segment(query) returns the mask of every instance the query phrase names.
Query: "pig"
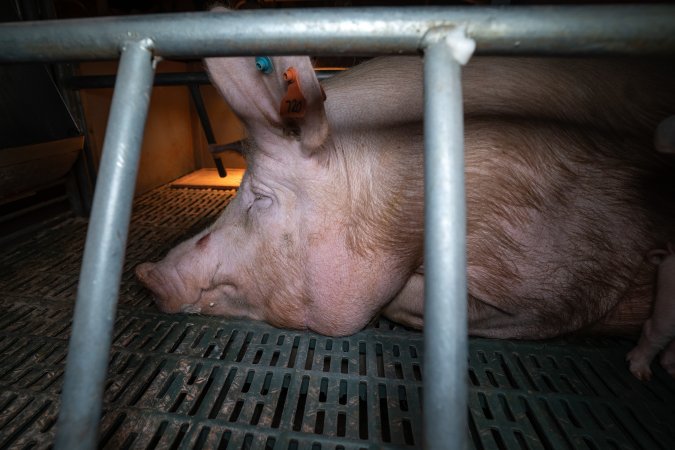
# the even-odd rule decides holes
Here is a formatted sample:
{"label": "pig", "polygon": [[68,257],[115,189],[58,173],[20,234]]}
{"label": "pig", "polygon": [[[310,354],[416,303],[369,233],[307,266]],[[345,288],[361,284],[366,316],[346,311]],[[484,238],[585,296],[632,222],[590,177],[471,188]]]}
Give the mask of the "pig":
{"label": "pig", "polygon": [[655,139],[655,146],[658,151],[665,153],[675,153],[675,116],[671,116],[661,122],[656,130]]}
{"label": "pig", "polygon": [[630,370],[638,379],[646,381],[651,379],[652,375],[650,364],[656,354],[667,346],[661,357],[661,364],[671,376],[675,377],[675,245],[668,243],[667,248],[652,250],[648,255],[649,260],[654,264],[659,266],[657,285],[657,291],[652,313],[650,317],[645,323],[637,346],[627,354],[626,358],[629,363]]}
{"label": "pig", "polygon": [[[184,312],[252,318],[280,327],[311,330],[324,335],[341,336],[356,333],[379,314],[409,327],[424,327],[423,73],[420,56],[375,58],[319,84],[308,57],[273,57],[271,74],[256,70],[254,57],[206,59],[206,68],[214,85],[245,124],[250,141],[244,150],[248,168],[236,196],[211,226],[171,250],[161,262],[139,264],[136,277],[154,293],[159,310],[169,313]],[[644,258],[651,249],[664,247],[675,234],[675,164],[671,155],[654,150],[654,133],[659,122],[675,113],[674,71],[660,61],[605,59],[476,57],[463,70],[463,88],[467,224],[468,323],[470,335],[494,338],[541,339],[573,333],[637,334],[650,311],[655,289],[656,268]],[[301,114],[291,108],[295,86],[301,91]]]}

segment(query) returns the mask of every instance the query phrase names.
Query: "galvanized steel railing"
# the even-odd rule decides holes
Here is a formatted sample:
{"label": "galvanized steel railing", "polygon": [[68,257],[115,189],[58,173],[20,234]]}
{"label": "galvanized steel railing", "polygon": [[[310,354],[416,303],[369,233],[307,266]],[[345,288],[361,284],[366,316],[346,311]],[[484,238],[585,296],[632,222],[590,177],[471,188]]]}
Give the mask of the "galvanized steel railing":
{"label": "galvanized steel railing", "polygon": [[81,271],[56,440],[58,449],[91,449],[96,447],[104,386],[138,164],[155,63],[161,58],[189,58],[211,56],[296,54],[331,55],[425,54],[425,280],[424,449],[466,448],[467,380],[465,213],[460,62],[471,55],[471,38],[481,54],[675,54],[675,7],[667,5],[477,8],[385,8],[289,10],[178,14],[1,24],[0,29],[0,62],[57,62],[120,58],[120,60]]}
{"label": "galvanized steel railing", "polygon": [[2,26],[0,34],[0,61],[65,61],[119,58],[121,47],[127,41],[151,40],[154,55],[166,58],[190,58],[211,56],[277,54],[367,55],[413,53],[423,51],[423,37],[429,29],[442,26],[466,26],[467,34],[477,42],[477,53],[504,54],[544,53],[549,54],[666,53],[673,49],[673,11],[670,5],[619,5],[610,6],[476,8],[472,7],[384,8],[240,11],[227,14],[198,13],[155,15],[7,24]]}

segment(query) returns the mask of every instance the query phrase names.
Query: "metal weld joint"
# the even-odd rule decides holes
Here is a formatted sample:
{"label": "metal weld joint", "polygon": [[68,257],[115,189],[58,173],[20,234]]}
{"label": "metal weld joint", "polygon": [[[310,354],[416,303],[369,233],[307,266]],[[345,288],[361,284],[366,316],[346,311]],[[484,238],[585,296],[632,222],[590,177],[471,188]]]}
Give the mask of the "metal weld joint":
{"label": "metal weld joint", "polygon": [[421,40],[420,48],[425,49],[433,45],[444,43],[449,47],[452,56],[460,65],[465,65],[469,60],[475,51],[476,45],[475,41],[466,35],[466,29],[464,25],[457,26],[443,26],[430,28],[424,35]]}
{"label": "metal weld joint", "polygon": [[[153,55],[155,48],[155,42],[150,38],[146,37],[144,38],[136,39],[132,39],[124,41],[120,46],[120,54],[125,52],[130,46],[137,46],[140,50],[144,50],[149,52]],[[160,56],[154,56],[152,62],[152,69],[155,70],[158,64],[163,58]]]}

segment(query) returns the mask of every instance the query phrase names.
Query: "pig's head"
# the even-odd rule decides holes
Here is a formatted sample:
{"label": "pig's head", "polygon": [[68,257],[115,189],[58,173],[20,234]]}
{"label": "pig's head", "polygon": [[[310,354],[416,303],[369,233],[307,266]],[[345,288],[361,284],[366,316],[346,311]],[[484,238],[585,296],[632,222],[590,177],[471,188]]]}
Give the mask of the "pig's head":
{"label": "pig's head", "polygon": [[[212,81],[246,126],[250,140],[246,153],[248,168],[236,196],[212,226],[174,248],[161,262],[140,264],[135,271],[141,282],[154,292],[158,307],[164,312],[188,312],[253,318],[284,327],[307,328],[329,335],[343,335],[358,331],[399,291],[415,264],[403,264],[399,258],[359,241],[355,215],[365,220],[364,227],[377,228],[377,215],[362,200],[375,195],[368,191],[373,180],[366,177],[357,183],[350,179],[350,165],[357,165],[352,156],[345,158],[340,135],[330,134],[323,94],[308,57],[272,57],[273,73],[266,74],[256,69],[255,58],[207,58],[206,65]],[[299,90],[291,92],[284,75],[294,78]],[[351,150],[357,155],[363,146],[357,143]],[[378,163],[374,161],[371,176],[376,176]]]}

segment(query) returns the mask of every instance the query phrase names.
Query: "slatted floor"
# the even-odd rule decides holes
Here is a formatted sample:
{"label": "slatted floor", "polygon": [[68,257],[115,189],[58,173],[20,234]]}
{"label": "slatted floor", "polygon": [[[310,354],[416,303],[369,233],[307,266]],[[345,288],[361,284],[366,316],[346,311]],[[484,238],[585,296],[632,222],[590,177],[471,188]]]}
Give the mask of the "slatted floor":
{"label": "slatted floor", "polygon": [[[233,193],[226,191],[160,188],[142,196],[135,205],[104,403],[99,447],[107,449],[325,449],[422,448],[422,334],[381,321],[352,337],[333,339],[309,333],[276,329],[261,323],[197,316],[160,314],[153,306],[150,295],[134,281],[132,268],[141,261],[159,258],[169,248],[215,219]],[[516,342],[473,339],[470,344],[470,370],[469,427],[471,449],[675,449],[675,382],[657,367],[654,381],[643,384],[632,378],[622,361],[631,341],[608,339],[538,342]],[[53,442],[71,318],[86,224],[82,219],[71,219],[0,255],[0,449],[49,448]]]}

